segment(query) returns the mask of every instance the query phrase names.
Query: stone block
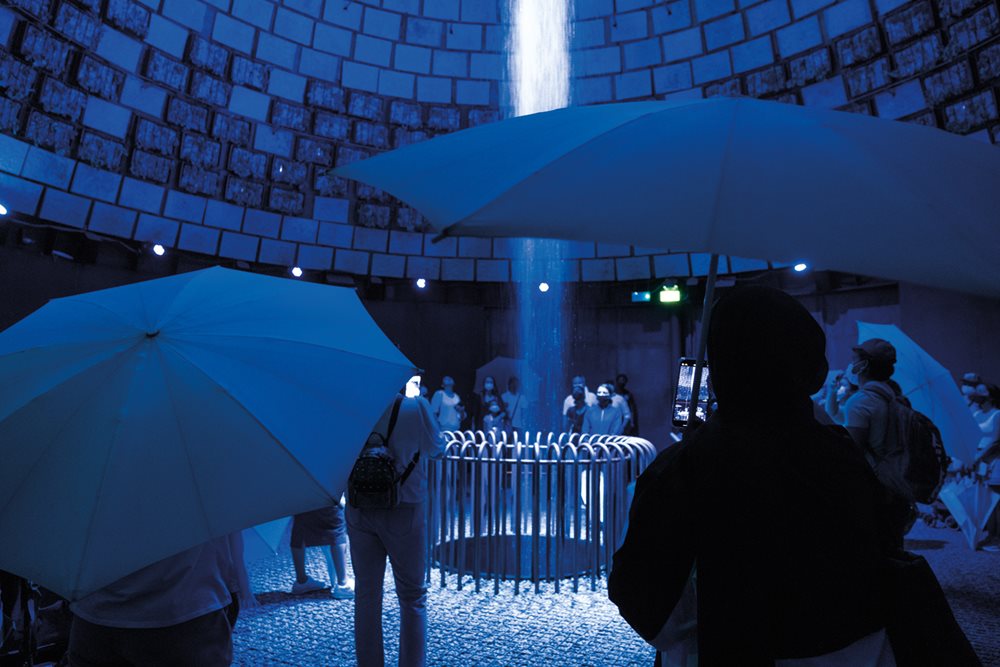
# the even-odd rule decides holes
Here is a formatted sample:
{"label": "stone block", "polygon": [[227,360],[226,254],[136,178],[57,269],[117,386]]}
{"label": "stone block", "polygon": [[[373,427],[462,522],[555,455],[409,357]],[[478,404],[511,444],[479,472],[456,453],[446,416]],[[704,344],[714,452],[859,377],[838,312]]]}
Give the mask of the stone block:
{"label": "stone block", "polygon": [[766,35],[732,47],[731,52],[734,73],[741,73],[756,69],[771,64],[774,60],[774,50],[770,36]]}
{"label": "stone block", "polygon": [[294,69],[297,53],[300,47],[294,43],[266,32],[260,32],[258,39],[256,53],[258,59],[274,64],[287,69]]}
{"label": "stone block", "polygon": [[302,193],[273,186],[270,190],[268,200],[268,207],[272,209],[283,213],[297,215],[301,214],[304,210],[304,196]]}
{"label": "stone block", "polygon": [[232,16],[262,29],[262,35],[270,32],[275,11],[275,3],[267,0],[233,0],[231,12]]}
{"label": "stone block", "polygon": [[606,20],[602,18],[583,21],[578,21],[574,23],[572,35],[572,41],[571,50],[577,50],[603,46],[607,44],[606,29]]}
{"label": "stone block", "polygon": [[[481,282],[509,282],[511,278],[510,275],[510,263],[508,260],[478,259],[476,262],[476,281]],[[417,258],[409,258],[410,263]]]}
{"label": "stone block", "polygon": [[342,88],[331,84],[318,81],[310,81],[308,85],[306,98],[309,105],[340,112],[346,111],[345,100],[345,94]]}
{"label": "stone block", "polygon": [[308,180],[308,164],[280,157],[275,157],[272,163],[271,168],[270,177],[273,182],[291,185],[302,185]]}
{"label": "stone block", "polygon": [[719,96],[736,97],[741,96],[743,93],[739,77],[708,85],[704,89],[704,94],[705,98],[715,97]]}
{"label": "stone block", "polygon": [[980,51],[976,57],[976,62],[977,70],[980,80],[987,81],[1000,77],[1000,44],[994,44]]}
{"label": "stone block", "polygon": [[624,100],[651,97],[652,93],[652,76],[650,70],[646,69],[638,71],[626,73],[615,77],[615,91],[617,100]]}
{"label": "stone block", "polygon": [[625,66],[629,70],[642,68],[660,64],[662,61],[662,55],[659,38],[655,38],[624,45],[623,49]]}
{"label": "stone block", "polygon": [[90,211],[91,201],[85,198],[69,194],[53,188],[46,188],[38,217],[44,220],[55,222],[81,229],[85,227]]}
{"label": "stone block", "polygon": [[885,87],[889,82],[889,66],[887,57],[883,57],[867,65],[860,66],[844,72],[844,78],[847,85],[849,96],[854,97],[864,95],[876,89]]}
{"label": "stone block", "polygon": [[[481,81],[468,81],[460,80],[456,82],[456,104],[467,105],[488,106],[490,103],[490,86],[489,82]],[[633,77],[636,75],[642,75],[647,83],[648,87],[649,75],[648,71],[625,74],[624,77]],[[642,96],[642,92],[632,97]]]}
{"label": "stone block", "polygon": [[242,178],[250,178],[258,180],[262,180],[265,176],[267,172],[267,156],[262,153],[255,153],[244,148],[234,147],[230,152],[228,164],[228,169]]}
{"label": "stone block", "polygon": [[370,92],[377,92],[378,88],[378,84],[379,72],[378,68],[345,60],[342,65],[342,82],[345,87]]}
{"label": "stone block", "polygon": [[314,115],[313,133],[324,138],[339,140],[346,140],[350,135],[350,121],[345,117],[329,113],[317,111]]}
{"label": "stone block", "polygon": [[979,0],[942,0],[938,3],[942,17],[947,18],[959,17],[966,13],[967,11],[980,4]]}
{"label": "stone block", "polygon": [[0,134],[0,171],[16,174],[20,174],[26,156],[30,148],[30,145],[7,135]]}
{"label": "stone block", "polygon": [[92,96],[87,100],[83,121],[84,125],[121,139],[125,139],[131,122],[132,114],[128,109]]}
{"label": "stone block", "polygon": [[886,17],[883,24],[889,44],[895,46],[921,35],[934,27],[935,17],[930,3],[925,0],[911,5]]}
{"label": "stone block", "polygon": [[403,278],[405,274],[406,257],[402,256],[378,254],[371,255],[371,275],[384,277],[399,278]]}
{"label": "stone block", "polygon": [[[379,97],[372,95],[368,95],[361,93],[352,93],[347,111],[351,115],[367,119],[373,121],[381,121],[384,117],[384,111],[383,100]],[[342,105],[342,91],[340,99]],[[326,108],[334,108],[331,105]]]}
{"label": "stone block", "polygon": [[369,253],[349,250],[338,250],[335,255],[334,267],[336,271],[341,272],[363,275],[368,273],[369,257]]}
{"label": "stone block", "polygon": [[789,62],[790,82],[795,86],[800,87],[809,83],[826,78],[832,70],[832,61],[829,49],[824,47],[790,60]]}
{"label": "stone block", "polygon": [[660,94],[682,90],[690,88],[693,82],[692,77],[691,65],[687,62],[684,62],[657,68],[653,70],[654,89],[657,94]]}
{"label": "stone block", "polygon": [[931,68],[937,64],[943,55],[943,45],[939,33],[935,32],[894,53],[893,58],[895,65],[894,74],[902,78],[908,77]]}
{"label": "stone block", "polygon": [[235,86],[232,90],[228,107],[231,112],[252,119],[263,122],[267,120],[271,98],[267,95],[242,86]]}
{"label": "stone block", "polygon": [[[500,54],[484,53],[472,53],[470,56],[470,77],[479,79],[499,80],[503,78],[504,66],[504,62],[503,58]],[[658,46],[654,49],[658,58],[659,55],[659,48]],[[398,56],[398,47],[397,48],[397,58]]]}
{"label": "stone block", "polygon": [[498,111],[493,109],[473,109],[468,112],[468,127],[474,127],[499,121],[500,117]]}
{"label": "stone block", "polygon": [[271,72],[271,68],[261,63],[257,63],[241,56],[234,56],[231,69],[230,78],[233,83],[239,86],[243,86],[261,91],[266,90]]}
{"label": "stone block", "polygon": [[[131,0],[108,0],[105,14],[110,23],[119,29],[141,39],[147,36],[150,24],[150,11]],[[188,3],[192,0],[183,0]],[[195,29],[200,30],[200,25]]]}
{"label": "stone block", "polygon": [[653,257],[654,267],[654,276],[658,278],[681,278],[690,276],[691,272],[687,253],[674,253],[676,254],[656,255]]}
{"label": "stone block", "polygon": [[465,77],[468,75],[468,65],[469,57],[467,53],[441,50],[435,50],[433,56],[432,70],[435,75],[442,76]]}
{"label": "stone block", "polygon": [[[299,72],[304,76],[321,79],[332,82],[338,82],[340,78],[340,58],[307,48],[303,48],[301,54],[299,65]],[[302,94],[300,90],[297,99],[302,100]],[[302,88],[304,91],[305,80],[302,80]]]}
{"label": "stone block", "polygon": [[37,77],[37,72],[27,65],[9,54],[0,56],[0,89],[3,89],[7,97],[16,100],[24,100],[32,95]]}
{"label": "stone block", "polygon": [[154,181],[160,183],[165,183],[169,181],[174,164],[173,160],[140,150],[135,150],[132,154],[129,169],[129,173],[138,178]]}
{"label": "stone block", "polygon": [[772,31],[791,22],[787,0],[769,0],[747,10],[745,14],[750,36],[756,36]]}
{"label": "stone block", "polygon": [[197,32],[201,32],[205,27],[207,6],[198,0],[162,0],[161,13],[165,16]]}
{"label": "stone block", "polygon": [[319,220],[324,221],[343,223],[347,223],[350,203],[349,200],[337,198],[319,196],[314,199],[313,215]]}
{"label": "stone block", "polygon": [[405,231],[391,231],[389,237],[389,252],[397,254],[422,255],[423,242],[424,234]]}
{"label": "stone block", "polygon": [[9,4],[21,9],[37,18],[46,21],[50,18],[50,13],[51,0],[9,0]]}
{"label": "stone block", "polygon": [[427,48],[402,44],[397,44],[395,51],[395,57],[393,65],[396,69],[409,72],[426,74],[430,73],[431,58],[432,50]]}
{"label": "stone block", "polygon": [[393,148],[397,148],[419,142],[425,140],[429,137],[428,133],[423,131],[411,131],[401,128],[395,128],[393,132]]}
{"label": "stone block", "polygon": [[308,269],[325,271],[331,268],[333,261],[333,250],[329,248],[312,245],[299,245],[297,261],[297,265],[304,269]]}
{"label": "stone block", "polygon": [[124,75],[110,67],[102,64],[92,56],[84,56],[81,60],[75,78],[77,83],[84,89],[91,93],[112,101],[118,101],[124,80]]}
{"label": "stone block", "polygon": [[788,57],[820,45],[823,42],[818,20],[816,16],[811,16],[779,30],[776,34],[779,52],[782,57]]}
{"label": "stone block", "polygon": [[[263,202],[263,198],[264,186],[261,184],[233,177],[227,177],[224,195],[225,200],[248,208],[257,208],[261,206]],[[247,216],[249,217],[250,211],[248,210]]]}
{"label": "stone block", "polygon": [[167,91],[156,85],[148,84],[137,77],[127,76],[123,84],[120,99],[121,104],[151,116],[159,118],[163,115],[167,97]]}
{"label": "stone block", "polygon": [[621,281],[630,280],[645,280],[651,278],[652,271],[651,262],[648,256],[642,257],[631,257],[615,259],[615,263],[617,280]]}
{"label": "stone block", "polygon": [[165,18],[159,14],[152,14],[150,20],[150,27],[144,42],[178,59],[183,59],[189,33],[187,29]]}
{"label": "stone block", "polygon": [[693,79],[696,84],[700,84],[706,82],[725,78],[731,74],[730,58],[728,52],[722,52],[711,54],[694,59],[692,63]]}
{"label": "stone block", "polygon": [[449,281],[470,282],[474,280],[475,272],[475,260],[471,259],[443,259],[441,262],[441,279],[445,281]]}
{"label": "stone block", "polygon": [[387,248],[389,232],[382,228],[371,228],[363,226],[357,226],[354,230],[353,248],[355,249],[385,253]]}
{"label": "stone block", "polygon": [[323,245],[332,246],[342,248],[350,248],[353,236],[354,226],[346,224],[337,224],[322,222],[319,225],[318,238],[318,242]]}
{"label": "stone block", "polygon": [[252,26],[232,18],[221,12],[215,15],[214,24],[212,34],[213,41],[220,43],[243,53],[250,54],[252,49],[255,31]]}
{"label": "stone block", "polygon": [[77,131],[73,125],[55,119],[33,110],[29,115],[25,134],[25,138],[38,145],[50,148],[60,154],[67,154],[75,141]]}
{"label": "stone block", "polygon": [[294,138],[292,133],[286,130],[276,130],[266,125],[261,124],[257,126],[254,135],[254,149],[260,151],[286,157],[290,157],[292,153],[292,147]]}
{"label": "stone block", "polygon": [[127,207],[156,214],[160,214],[165,192],[165,188],[127,177],[123,181],[119,195],[118,204]]}
{"label": "stone block", "polygon": [[808,106],[814,106],[824,108],[836,108],[848,104],[843,80],[841,76],[836,76],[805,87],[801,91],[804,104]]}
{"label": "stone block", "polygon": [[199,68],[221,78],[225,76],[226,70],[229,60],[228,50],[197,35],[192,35],[188,52],[188,62],[195,67]]}
{"label": "stone block", "polygon": [[406,42],[419,45],[433,47],[438,47],[443,44],[444,24],[439,21],[424,19],[411,18],[406,21],[405,38]]}
{"label": "stone block", "polygon": [[370,152],[351,148],[345,146],[341,146],[337,149],[336,166],[339,167],[370,157]]}
{"label": "stone block", "polygon": [[250,136],[251,126],[249,122],[238,118],[217,112],[214,112],[213,117],[212,136],[237,145],[248,146],[250,142]]}
{"label": "stone block", "polygon": [[612,42],[622,42],[633,41],[646,38],[648,35],[648,25],[649,21],[647,12],[643,11],[635,11],[637,12],[622,13],[616,14],[611,21],[610,37]]}
{"label": "stone block", "polygon": [[315,27],[313,45],[315,49],[341,56],[348,57],[352,54],[353,48],[354,33],[353,32],[321,23],[317,23]]}
{"label": "stone block", "polygon": [[954,53],[964,52],[1000,33],[1000,20],[998,16],[997,9],[994,4],[989,4],[965,19],[958,21],[948,28],[948,49]]}
{"label": "stone block", "polygon": [[205,73],[197,71],[191,74],[190,92],[191,96],[200,101],[218,107],[226,107],[233,87],[229,83]]}
{"label": "stone block", "polygon": [[[28,23],[25,27],[19,46],[19,52],[30,65],[58,76],[66,70],[71,49],[68,43],[60,39],[53,34],[34,25]],[[3,69],[15,75],[19,74],[19,67],[25,66],[7,53],[4,58]]]}
{"label": "stone block", "polygon": [[703,46],[700,28],[689,29],[666,35],[662,38],[664,55],[664,61],[668,63],[681,60],[685,60],[703,53]]}
{"label": "stone block", "polygon": [[427,17],[448,20],[458,20],[460,17],[460,0],[424,0],[423,15]]}
{"label": "stone block", "polygon": [[919,81],[910,81],[875,96],[875,106],[879,116],[883,118],[896,119],[913,114],[925,108],[927,104]]}
{"label": "stone block", "polygon": [[[365,34],[380,37],[387,40],[398,41],[400,35],[401,19],[401,15],[396,13],[379,10],[371,7],[365,8],[363,23],[363,31]],[[363,37],[364,36],[358,36],[358,45]]]}
{"label": "stone block", "polygon": [[574,72],[581,77],[605,74],[617,74],[622,70],[621,63],[621,47],[614,46],[605,48],[583,50],[571,55],[574,59]]}
{"label": "stone block", "polygon": [[316,234],[319,224],[317,221],[306,218],[300,218],[286,215],[281,225],[281,238],[286,241],[297,241],[301,243],[316,243]]}
{"label": "stone block", "polygon": [[[440,270],[441,260],[423,257],[409,256],[407,260],[406,277],[414,279],[421,278],[428,280],[440,280]],[[484,271],[484,281],[490,269],[496,267],[487,267]]]}
{"label": "stone block", "polygon": [[459,244],[458,253],[460,257],[473,258],[492,258],[492,244],[491,239],[487,238],[469,237],[459,237]]}
{"label": "stone block", "polygon": [[415,75],[389,70],[382,70],[379,77],[378,90],[379,94],[391,97],[410,99],[414,98],[415,79]]}
{"label": "stone block", "polygon": [[53,24],[56,31],[89,50],[95,49],[101,35],[101,26],[99,21],[91,15],[64,1],[59,7]]}
{"label": "stone block", "polygon": [[700,23],[708,20],[735,10],[735,3],[731,0],[695,0],[694,4],[697,18]]}
{"label": "stone block", "polygon": [[17,177],[12,175],[0,173],[0,192],[3,192],[4,202],[9,211],[31,216],[36,213],[43,190],[43,186]]}
{"label": "stone block", "polygon": [[122,238],[131,238],[137,218],[137,213],[129,209],[95,201],[87,228],[92,231]]}
{"label": "stone block", "polygon": [[133,237],[137,241],[152,243],[158,243],[168,247],[176,246],[180,223],[158,216],[141,213]]}
{"label": "stone block", "polygon": [[653,32],[658,35],[687,28],[693,24],[688,0],[680,0],[653,7],[650,11],[652,18]]}
{"label": "stone block", "polygon": [[207,200],[203,197],[187,194],[174,190],[168,191],[163,213],[165,216],[195,223],[201,223],[204,217]]}
{"label": "stone block", "polygon": [[787,82],[784,68],[780,65],[776,65],[750,74],[746,78],[747,93],[752,97],[762,97],[777,94],[784,91],[787,86]]}
{"label": "stone block", "polygon": [[468,51],[479,51],[483,49],[483,26],[471,24],[451,23],[448,27],[445,43],[448,49]]}
{"label": "stone block", "polygon": [[166,117],[167,122],[185,129],[193,130],[204,133],[208,128],[208,109],[187,102],[178,97],[173,97],[168,101]]}
{"label": "stone block", "polygon": [[296,160],[311,164],[316,164],[326,166],[332,166],[334,158],[334,147],[327,143],[304,137],[299,137],[296,141],[295,154]]}
{"label": "stone block", "polygon": [[869,60],[883,50],[878,28],[876,26],[872,26],[836,42],[836,48],[841,65],[846,67]]}
{"label": "stone block", "polygon": [[613,14],[615,9],[614,4],[614,0],[577,0],[575,3],[575,16],[579,19],[585,19],[603,16],[607,16]]}
{"label": "stone block", "polygon": [[14,133],[21,128],[20,116],[22,105],[9,99],[0,98],[0,130],[4,130],[10,133]]}
{"label": "stone block", "polygon": [[372,204],[358,204],[355,210],[354,220],[356,224],[361,226],[382,229],[388,229],[391,217],[391,210],[388,206],[384,206]]}
{"label": "stone block", "polygon": [[274,213],[259,210],[247,209],[245,215],[243,225],[243,232],[254,235],[272,238],[278,238],[281,222],[281,216]]}
{"label": "stone block", "polygon": [[204,168],[214,168],[218,166],[221,149],[221,144],[202,135],[185,133],[182,140],[180,154],[181,159],[186,161],[197,167]]}
{"label": "stone block", "polygon": [[327,21],[337,25],[359,31],[361,26],[363,6],[358,2],[342,3],[334,2],[325,4],[323,18]]}
{"label": "stone block", "polygon": [[307,16],[279,7],[274,20],[274,32],[279,35],[299,44],[307,45],[311,44],[314,21]]}
{"label": "stone block", "polygon": [[827,37],[833,39],[873,21],[868,0],[844,0],[826,9],[823,14]]}
{"label": "stone block", "polygon": [[946,68],[930,75],[923,80],[923,89],[926,93],[926,98],[931,104],[936,106],[950,99],[961,95],[971,90],[974,85],[972,72],[968,61],[962,60]]}
{"label": "stone block", "polygon": [[742,16],[737,13],[706,24],[702,26],[707,49],[711,51],[742,41],[745,37]]}
{"label": "stone block", "polygon": [[219,249],[219,256],[224,257],[251,262],[257,261],[258,246],[261,240],[256,237],[227,231],[222,233],[221,241]]}
{"label": "stone block", "polygon": [[425,238],[424,249],[424,255],[430,257],[453,257],[457,256],[457,237],[447,237],[442,239],[435,243],[433,242],[433,237],[429,236]]}
{"label": "stone block", "polygon": [[462,0],[461,5],[461,21],[484,23],[496,23],[499,21],[498,10],[498,3],[493,0]]}
{"label": "stone block", "polygon": [[177,91],[183,91],[188,77],[188,68],[181,63],[170,58],[158,51],[151,49],[149,53],[144,71],[146,77],[160,83]]}
{"label": "stone block", "polygon": [[876,11],[879,15],[883,15],[896,9],[907,3],[910,0],[875,0]]}
{"label": "stone block", "polygon": [[144,48],[143,43],[107,26],[104,26],[101,39],[96,50],[97,55],[109,62],[129,72],[136,72],[139,64],[140,57]]}
{"label": "stone block", "polygon": [[75,164],[73,160],[37,147],[31,147],[24,160],[20,175],[31,180],[47,184],[64,190],[68,188],[72,177]]}
{"label": "stone block", "polygon": [[279,101],[273,101],[271,112],[271,123],[276,126],[289,128],[301,132],[306,132],[310,123],[309,113],[307,109],[303,107]]}
{"label": "stone block", "polygon": [[275,95],[292,101],[301,103],[305,99],[306,87],[306,78],[280,69],[272,71],[266,92],[270,95]]}
{"label": "stone block", "polygon": [[370,146],[376,148],[387,148],[389,144],[389,140],[388,127],[384,125],[358,121],[354,126],[354,143]]}
{"label": "stone block", "polygon": [[428,114],[427,128],[434,130],[447,131],[455,131],[459,129],[461,125],[461,116],[459,110],[452,107],[430,107]]}
{"label": "stone block", "polygon": [[67,118],[73,121],[79,120],[87,101],[87,96],[80,91],[70,87],[51,77],[46,77],[43,82],[39,100],[43,109],[49,113]]}
{"label": "stone block", "polygon": [[178,249],[209,255],[213,255],[217,254],[220,234],[220,230],[193,224],[182,224],[177,245]]}

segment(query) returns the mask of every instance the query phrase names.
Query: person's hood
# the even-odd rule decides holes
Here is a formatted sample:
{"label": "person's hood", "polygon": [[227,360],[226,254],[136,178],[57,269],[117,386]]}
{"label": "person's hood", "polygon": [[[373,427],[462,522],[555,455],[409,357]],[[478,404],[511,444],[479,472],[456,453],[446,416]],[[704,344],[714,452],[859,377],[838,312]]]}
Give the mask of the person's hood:
{"label": "person's hood", "polygon": [[758,286],[736,288],[720,298],[712,312],[708,338],[708,356],[711,382],[721,411],[728,415],[760,415],[765,418],[778,419],[790,410],[802,411],[808,408],[809,397],[823,386],[828,370],[825,354],[825,333],[803,305],[788,294],[776,289]]}

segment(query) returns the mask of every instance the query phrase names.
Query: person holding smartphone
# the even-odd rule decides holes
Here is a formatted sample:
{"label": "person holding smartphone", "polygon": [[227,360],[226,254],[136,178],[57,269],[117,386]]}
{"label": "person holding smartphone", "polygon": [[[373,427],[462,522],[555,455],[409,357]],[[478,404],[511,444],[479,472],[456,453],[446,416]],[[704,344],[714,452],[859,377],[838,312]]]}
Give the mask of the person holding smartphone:
{"label": "person holding smartphone", "polygon": [[466,416],[461,397],[455,391],[455,380],[450,376],[445,376],[442,381],[442,388],[433,395],[431,402],[431,410],[442,430],[453,431],[459,431]]}

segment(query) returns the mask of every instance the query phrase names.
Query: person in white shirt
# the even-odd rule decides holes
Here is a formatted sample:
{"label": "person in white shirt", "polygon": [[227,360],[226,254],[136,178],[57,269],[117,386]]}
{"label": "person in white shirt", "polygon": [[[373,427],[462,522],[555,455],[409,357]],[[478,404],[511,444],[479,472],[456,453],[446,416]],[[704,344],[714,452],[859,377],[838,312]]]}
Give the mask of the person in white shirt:
{"label": "person in white shirt", "polygon": [[463,406],[461,397],[454,390],[455,381],[451,376],[444,376],[441,389],[435,392],[430,402],[431,412],[442,430],[458,431],[461,427],[461,423],[466,417],[466,412]]}
{"label": "person in white shirt", "polygon": [[571,392],[564,400],[561,414],[566,415],[569,410],[574,407],[576,402],[573,393],[573,389],[581,388],[584,393],[584,401],[587,406],[592,406],[597,404],[597,396],[589,390],[586,385],[586,380],[584,376],[575,376],[572,380]]}
{"label": "person in white shirt", "polygon": [[507,417],[509,426],[515,430],[522,431],[526,428],[526,420],[527,402],[520,390],[520,383],[519,378],[515,376],[511,376],[508,381],[508,389],[501,397],[504,404],[507,410]]}

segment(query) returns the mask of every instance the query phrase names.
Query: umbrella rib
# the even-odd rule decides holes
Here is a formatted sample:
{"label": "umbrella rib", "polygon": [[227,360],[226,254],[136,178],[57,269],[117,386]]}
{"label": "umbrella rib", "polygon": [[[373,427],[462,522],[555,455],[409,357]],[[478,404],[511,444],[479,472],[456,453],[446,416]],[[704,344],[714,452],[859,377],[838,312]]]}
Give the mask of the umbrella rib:
{"label": "umbrella rib", "polygon": [[[323,485],[266,425],[262,423],[252,411],[225,386],[216,380],[212,375],[190,358],[177,346],[171,346],[173,351],[193,368],[203,375],[208,381],[218,388],[241,410],[265,432],[295,463],[305,474],[317,484],[322,492],[329,495],[328,491]],[[186,442],[184,450],[187,456]],[[197,488],[197,480],[195,480]]]}
{"label": "umbrella rib", "polygon": [[728,134],[725,147],[722,156],[719,176],[713,208],[706,246],[708,248],[714,248],[714,239],[722,194],[732,150],[732,146],[734,142],[736,119],[736,110],[734,109],[731,114]]}
{"label": "umbrella rib", "polygon": [[460,219],[444,227],[439,236],[443,237],[451,235],[453,228],[459,225],[495,203],[504,196],[530,178],[537,176],[555,167],[561,162],[568,159],[578,151],[583,149],[594,141],[609,135],[658,113],[665,111],[664,109],[651,109],[648,113],[644,113],[621,124],[610,128],[591,137],[585,142],[577,145],[562,154],[557,158],[541,165],[537,168],[523,176],[498,193],[494,195],[487,201],[472,211],[466,214]]}

